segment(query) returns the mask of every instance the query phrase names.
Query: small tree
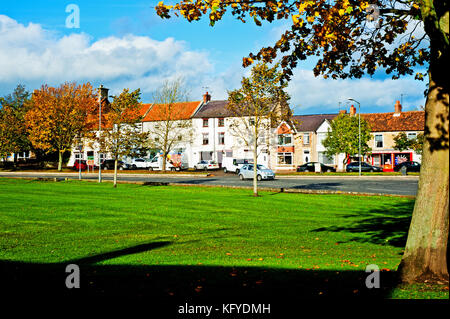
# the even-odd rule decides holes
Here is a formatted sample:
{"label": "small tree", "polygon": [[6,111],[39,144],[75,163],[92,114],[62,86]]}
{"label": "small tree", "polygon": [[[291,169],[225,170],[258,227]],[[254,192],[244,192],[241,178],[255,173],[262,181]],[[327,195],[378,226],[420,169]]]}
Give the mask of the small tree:
{"label": "small tree", "polygon": [[128,89],[124,89],[120,95],[113,97],[113,102],[110,104],[108,112],[104,115],[106,123],[105,125],[106,129],[99,133],[97,140],[99,145],[100,150],[104,153],[108,153],[114,158],[114,187],[117,187],[117,167],[118,161],[124,156],[136,156],[146,152],[148,133],[142,132],[140,127],[142,118],[139,113],[142,106],[140,102],[140,88],[130,93]]}
{"label": "small tree", "polygon": [[151,137],[151,145],[153,149],[161,150],[163,157],[162,170],[166,172],[166,163],[170,152],[178,145],[190,142],[193,134],[192,129],[192,123],[189,117],[191,115],[186,113],[181,102],[187,101],[188,97],[188,93],[183,87],[183,83],[181,78],[171,82],[167,81],[154,93],[153,98],[154,105],[150,112],[154,121],[148,131]]}
{"label": "small tree", "polygon": [[5,159],[10,154],[14,153],[14,162],[16,162],[17,157],[15,155],[17,152],[30,150],[31,146],[29,141],[24,118],[29,106],[30,95],[23,85],[18,85],[15,89],[13,93],[6,96],[0,99],[0,157]]}
{"label": "small tree", "polygon": [[[322,143],[326,150],[326,156],[331,157],[340,153],[345,153],[344,165],[349,155],[354,155],[359,153],[359,127],[358,116],[350,116],[346,114],[339,114],[330,124],[331,130],[329,129],[326,137]],[[368,122],[361,118],[361,156],[370,153],[370,148],[367,143],[371,139],[370,130]]]}
{"label": "small tree", "polygon": [[90,125],[88,121],[88,114],[93,112],[97,105],[96,97],[89,83],[78,85],[74,83],[65,83],[56,88],[45,85],[39,90],[35,90],[33,94],[30,109],[25,116],[26,124],[28,131],[30,140],[34,148],[42,150],[47,153],[57,151],[59,155],[58,170],[62,170],[63,153],[72,147],[75,137],[82,136],[88,132]]}
{"label": "small tree", "polygon": [[283,119],[287,120],[291,113],[287,103],[289,99],[288,93],[283,92],[288,83],[281,83],[282,73],[278,71],[278,64],[271,68],[262,63],[254,66],[251,71],[251,76],[247,78],[243,77],[240,89],[228,92],[228,103],[227,108],[233,116],[230,128],[231,134],[240,139],[253,151],[254,172],[253,185],[253,190],[254,196],[258,196],[257,179],[257,159],[262,145],[266,145],[272,128]]}
{"label": "small tree", "polygon": [[424,136],[422,133],[416,134],[418,135],[414,138],[408,138],[405,132],[399,132],[394,138],[395,146],[394,144],[394,149],[401,151],[412,149],[418,154],[422,155],[423,142]]}

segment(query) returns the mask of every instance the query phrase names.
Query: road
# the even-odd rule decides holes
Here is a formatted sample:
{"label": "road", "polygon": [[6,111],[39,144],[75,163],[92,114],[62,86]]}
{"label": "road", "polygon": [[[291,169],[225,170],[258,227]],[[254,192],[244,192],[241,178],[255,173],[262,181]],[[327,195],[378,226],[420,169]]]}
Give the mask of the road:
{"label": "road", "polygon": [[[418,176],[337,176],[277,176],[276,180],[259,181],[259,188],[273,188],[289,190],[301,190],[332,191],[366,193],[375,194],[405,195],[414,196],[417,194],[418,182]],[[184,176],[169,175],[164,176],[151,174],[118,174],[118,181],[181,184],[220,186],[241,186],[252,187],[252,180],[241,181],[235,174],[221,174],[217,176],[194,176],[196,175]],[[46,173],[34,172],[24,173],[0,172],[0,177],[54,178],[55,177],[73,179],[78,179],[78,173]],[[97,180],[99,175],[83,173],[82,179]],[[112,174],[103,174],[103,180],[113,180]]]}

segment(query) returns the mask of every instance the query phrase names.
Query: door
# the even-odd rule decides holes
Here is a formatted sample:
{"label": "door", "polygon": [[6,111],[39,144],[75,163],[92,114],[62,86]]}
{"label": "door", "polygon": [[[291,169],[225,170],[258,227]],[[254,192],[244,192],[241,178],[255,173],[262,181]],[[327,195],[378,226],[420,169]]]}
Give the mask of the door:
{"label": "door", "polygon": [[303,153],[303,163],[305,163],[309,162],[311,158],[310,155],[310,151],[308,150],[304,150]]}

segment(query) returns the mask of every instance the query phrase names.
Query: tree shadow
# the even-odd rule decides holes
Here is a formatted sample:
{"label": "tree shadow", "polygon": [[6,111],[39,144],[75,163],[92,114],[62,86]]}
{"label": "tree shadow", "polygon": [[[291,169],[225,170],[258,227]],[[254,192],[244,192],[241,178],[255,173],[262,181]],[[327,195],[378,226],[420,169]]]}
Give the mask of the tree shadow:
{"label": "tree shadow", "polygon": [[357,235],[347,241],[367,242],[384,245],[388,245],[396,247],[405,247],[408,232],[414,207],[414,201],[408,201],[371,210],[345,216],[346,217],[361,217],[358,221],[352,223],[345,226],[337,227],[338,226],[323,227],[311,231],[313,232],[345,232]]}

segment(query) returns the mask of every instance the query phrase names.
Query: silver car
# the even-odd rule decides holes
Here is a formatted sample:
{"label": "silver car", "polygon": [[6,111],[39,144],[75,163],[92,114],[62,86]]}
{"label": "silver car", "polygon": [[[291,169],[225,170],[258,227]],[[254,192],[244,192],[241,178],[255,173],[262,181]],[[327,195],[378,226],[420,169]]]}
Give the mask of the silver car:
{"label": "silver car", "polygon": [[[275,179],[275,174],[274,172],[263,165],[257,165],[257,180],[260,181],[264,179]],[[243,166],[242,167],[239,172],[239,177],[241,180],[248,179],[253,179],[254,175],[254,165],[252,164],[247,164]]]}

